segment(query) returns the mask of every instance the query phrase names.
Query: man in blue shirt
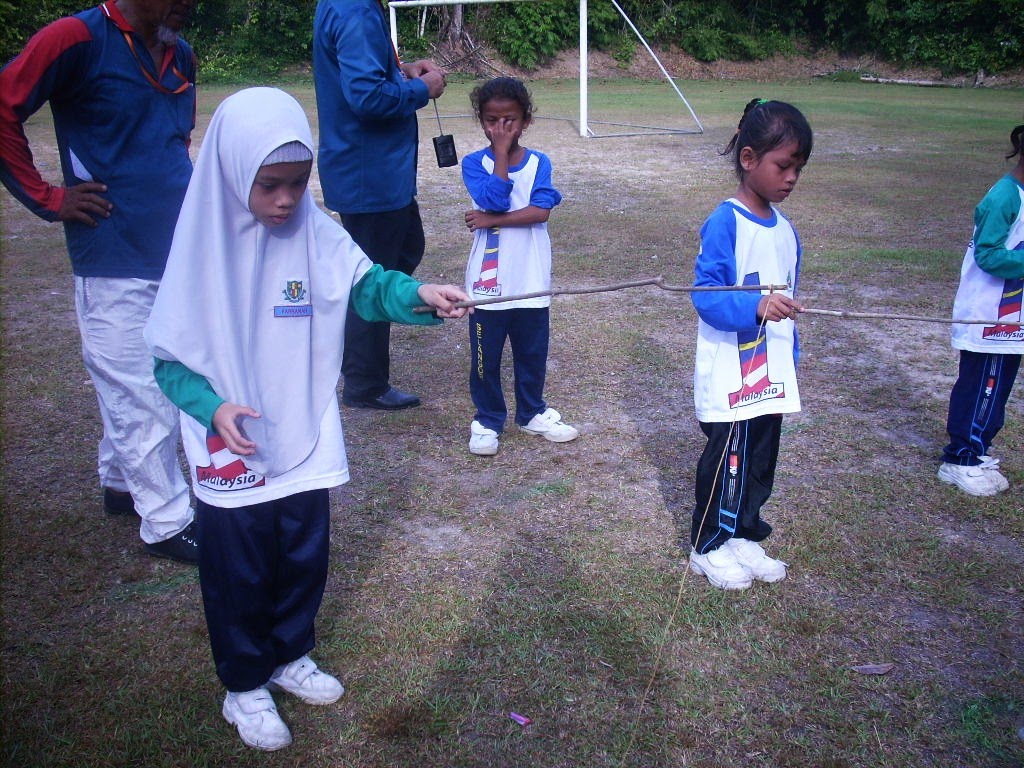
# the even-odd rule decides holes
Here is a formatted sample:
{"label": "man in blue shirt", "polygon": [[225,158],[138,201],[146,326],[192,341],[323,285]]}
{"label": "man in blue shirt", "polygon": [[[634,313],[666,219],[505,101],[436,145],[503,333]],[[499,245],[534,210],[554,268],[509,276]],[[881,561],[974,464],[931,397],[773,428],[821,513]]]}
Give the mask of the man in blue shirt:
{"label": "man in blue shirt", "polygon": [[[188,491],[177,456],[179,434],[177,411],[158,388],[153,375],[153,361],[142,334],[168,254],[177,216],[191,173],[188,142],[195,122],[195,59],[191,48],[178,36],[197,0],[108,0],[95,8],[55,21],[35,34],[21,53],[0,71],[0,179],[15,198],[45,220],[63,222],[75,281],[77,313],[85,365],[96,388],[103,425],[98,467],[107,512],[140,515],[140,534],[150,554],[189,562],[197,561],[197,543]],[[22,124],[46,102],[51,105],[64,185],[49,184],[36,169]]]}
{"label": "man in blue shirt", "polygon": [[[319,0],[315,16],[313,64],[320,130],[318,168],[326,207],[339,213],[346,229],[370,259],[386,268],[412,275],[425,250],[424,233],[415,197],[418,141],[417,110],[445,91],[444,72],[431,60],[402,63],[393,47],[381,0]],[[420,405],[419,397],[390,387],[390,323],[368,323],[349,311],[342,371],[344,380],[343,399],[345,406],[394,410]]]}

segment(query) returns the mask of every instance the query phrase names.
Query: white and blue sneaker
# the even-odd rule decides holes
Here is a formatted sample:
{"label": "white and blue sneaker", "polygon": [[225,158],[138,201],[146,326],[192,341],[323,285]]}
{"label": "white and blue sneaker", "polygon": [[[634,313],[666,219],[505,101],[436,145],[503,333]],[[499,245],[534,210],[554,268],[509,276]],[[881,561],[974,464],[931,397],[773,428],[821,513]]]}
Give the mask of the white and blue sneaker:
{"label": "white and blue sneaker", "polygon": [[992,480],[997,488],[997,492],[1001,492],[1007,490],[1010,485],[1008,480],[999,470],[999,459],[988,455],[979,456],[981,462],[980,466],[989,473]]}
{"label": "white and blue sneaker", "polygon": [[499,442],[499,436],[496,431],[485,427],[475,420],[471,424],[471,434],[469,444],[469,450],[473,455],[490,456],[494,455],[498,452]]}
{"label": "white and blue sneaker", "polygon": [[690,571],[698,575],[705,576],[711,584],[717,588],[725,590],[743,590],[749,588],[752,584],[753,578],[751,572],[737,560],[732,549],[725,546],[701,555],[692,549],[688,565]]}
{"label": "white and blue sneaker", "polygon": [[560,413],[552,408],[546,408],[543,412],[536,414],[527,424],[519,426],[521,430],[534,435],[542,436],[549,441],[559,443],[572,441],[579,436],[579,431],[574,427],[562,422]]}
{"label": "white and blue sneaker", "polygon": [[286,747],[292,743],[292,736],[287,726],[279,716],[272,695],[264,685],[253,690],[245,692],[228,692],[223,704],[222,713],[226,721],[236,727],[243,742],[248,746],[265,751],[273,751]]}
{"label": "white and blue sneaker", "polygon": [[938,478],[942,481],[956,486],[968,494],[975,496],[992,496],[1003,490],[1002,483],[1009,485],[1007,480],[997,469],[987,468],[983,464],[968,466],[943,462],[938,471]]}
{"label": "white and blue sneaker", "polygon": [[316,705],[326,705],[336,701],[344,694],[344,688],[338,679],[321,671],[307,654],[294,661],[277,668],[266,685],[270,690],[280,690],[296,696],[306,703]]}
{"label": "white and blue sneaker", "polygon": [[777,582],[786,578],[788,565],[784,562],[767,556],[763,548],[758,544],[749,540],[734,537],[725,542],[722,548],[729,548],[733,554],[738,563],[747,569],[754,579],[769,583]]}

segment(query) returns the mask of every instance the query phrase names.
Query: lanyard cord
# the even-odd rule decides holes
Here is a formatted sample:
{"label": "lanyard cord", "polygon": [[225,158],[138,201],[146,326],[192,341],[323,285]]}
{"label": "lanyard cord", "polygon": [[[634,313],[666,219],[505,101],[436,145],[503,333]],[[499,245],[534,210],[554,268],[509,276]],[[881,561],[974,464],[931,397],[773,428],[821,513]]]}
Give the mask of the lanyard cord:
{"label": "lanyard cord", "polygon": [[176,65],[172,63],[171,70],[183,83],[177,88],[172,90],[161,84],[149,71],[141,60],[130,32],[124,29],[113,16],[108,5],[113,3],[103,3],[100,7],[102,11],[114,24],[122,34],[143,75],[153,88],[162,93],[173,95],[181,94],[193,85],[185,75],[180,72]]}
{"label": "lanyard cord", "polygon": [[140,58],[131,35],[128,31],[121,30],[124,37],[138,65],[140,70],[146,79],[154,88],[162,93],[176,95],[183,93],[190,88],[192,84],[180,71],[175,64],[171,65],[172,72],[183,81],[179,87],[173,90],[166,87],[156,80],[146,67]]}

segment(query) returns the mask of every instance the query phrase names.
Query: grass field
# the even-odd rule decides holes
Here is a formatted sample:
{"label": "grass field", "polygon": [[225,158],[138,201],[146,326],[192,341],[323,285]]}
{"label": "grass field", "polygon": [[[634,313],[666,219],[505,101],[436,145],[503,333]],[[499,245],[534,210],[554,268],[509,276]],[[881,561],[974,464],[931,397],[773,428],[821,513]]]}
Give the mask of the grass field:
{"label": "grass field", "polygon": [[[803,412],[786,419],[776,490],[763,515],[776,527],[767,548],[790,564],[790,579],[737,594],[720,593],[686,572],[677,534],[693,503],[692,473],[703,442],[691,408],[695,312],[686,296],[647,288],[554,299],[547,399],[583,433],[575,443],[554,445],[508,429],[493,460],[468,455],[468,355],[465,323],[394,331],[393,382],[424,397],[423,407],[395,414],[343,412],[353,481],[333,494],[332,569],[318,623],[317,661],[343,678],[348,692],[337,705],[317,709],[277,697],[296,744],[271,756],[247,750],[219,714],[223,692],[213,672],[195,570],[146,556],[132,522],[104,516],[94,475],[100,426],[94,395],[80,360],[71,279],[61,229],[35,219],[4,194],[1,286],[3,327],[2,760],[8,766],[566,767],[1007,767],[1024,765],[1024,600],[1024,439],[1019,396],[995,447],[1013,487],[997,498],[971,498],[935,479],[956,360],[944,324],[801,317]],[[782,98],[801,106],[815,130],[815,151],[785,211],[801,234],[805,256],[799,299],[808,307],[948,317],[975,204],[1008,165],[1008,131],[1024,117],[1024,91],[896,87],[856,83],[700,81],[680,84],[706,128],[704,135],[579,139],[575,122],[577,86],[568,80],[531,82],[539,117],[523,142],[549,153],[565,201],[551,216],[556,286],[580,287],[662,275],[672,282],[690,282],[699,224],[736,185],[719,154],[751,96]],[[419,194],[429,241],[420,279],[460,282],[470,241],[461,219],[467,203],[457,169],[436,169],[429,138],[438,125],[423,113]],[[594,120],[689,126],[689,118],[666,85],[611,80],[593,86]],[[53,181],[59,176],[49,115],[43,112],[26,126],[40,166]],[[461,156],[482,145],[483,135],[467,118],[446,120]],[[442,114],[466,113],[470,82],[453,83],[440,103]],[[230,90],[203,88],[194,149],[215,106]],[[284,86],[302,100],[316,123],[311,84],[297,80]],[[884,676],[856,672],[865,664],[893,664]],[[508,718],[511,710],[533,718],[525,728]]]}

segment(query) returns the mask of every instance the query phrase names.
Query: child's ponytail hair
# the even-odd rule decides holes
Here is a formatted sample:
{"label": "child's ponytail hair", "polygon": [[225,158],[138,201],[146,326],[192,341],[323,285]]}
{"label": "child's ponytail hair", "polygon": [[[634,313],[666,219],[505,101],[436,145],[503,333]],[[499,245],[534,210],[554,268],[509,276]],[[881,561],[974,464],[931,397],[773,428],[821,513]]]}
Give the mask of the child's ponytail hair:
{"label": "child's ponytail hair", "polygon": [[732,155],[736,176],[742,179],[745,172],[740,161],[740,150],[749,146],[758,158],[770,151],[788,142],[795,142],[797,146],[797,155],[805,161],[810,158],[813,142],[813,133],[805,117],[797,108],[785,102],[755,98],[746,105],[734,135],[721,154]]}
{"label": "child's ponytail hair", "polygon": [[1010,139],[1013,149],[1010,154],[1006,155],[1006,159],[1010,159],[1020,154],[1023,161],[1024,159],[1024,124],[1016,126],[1011,132]]}

